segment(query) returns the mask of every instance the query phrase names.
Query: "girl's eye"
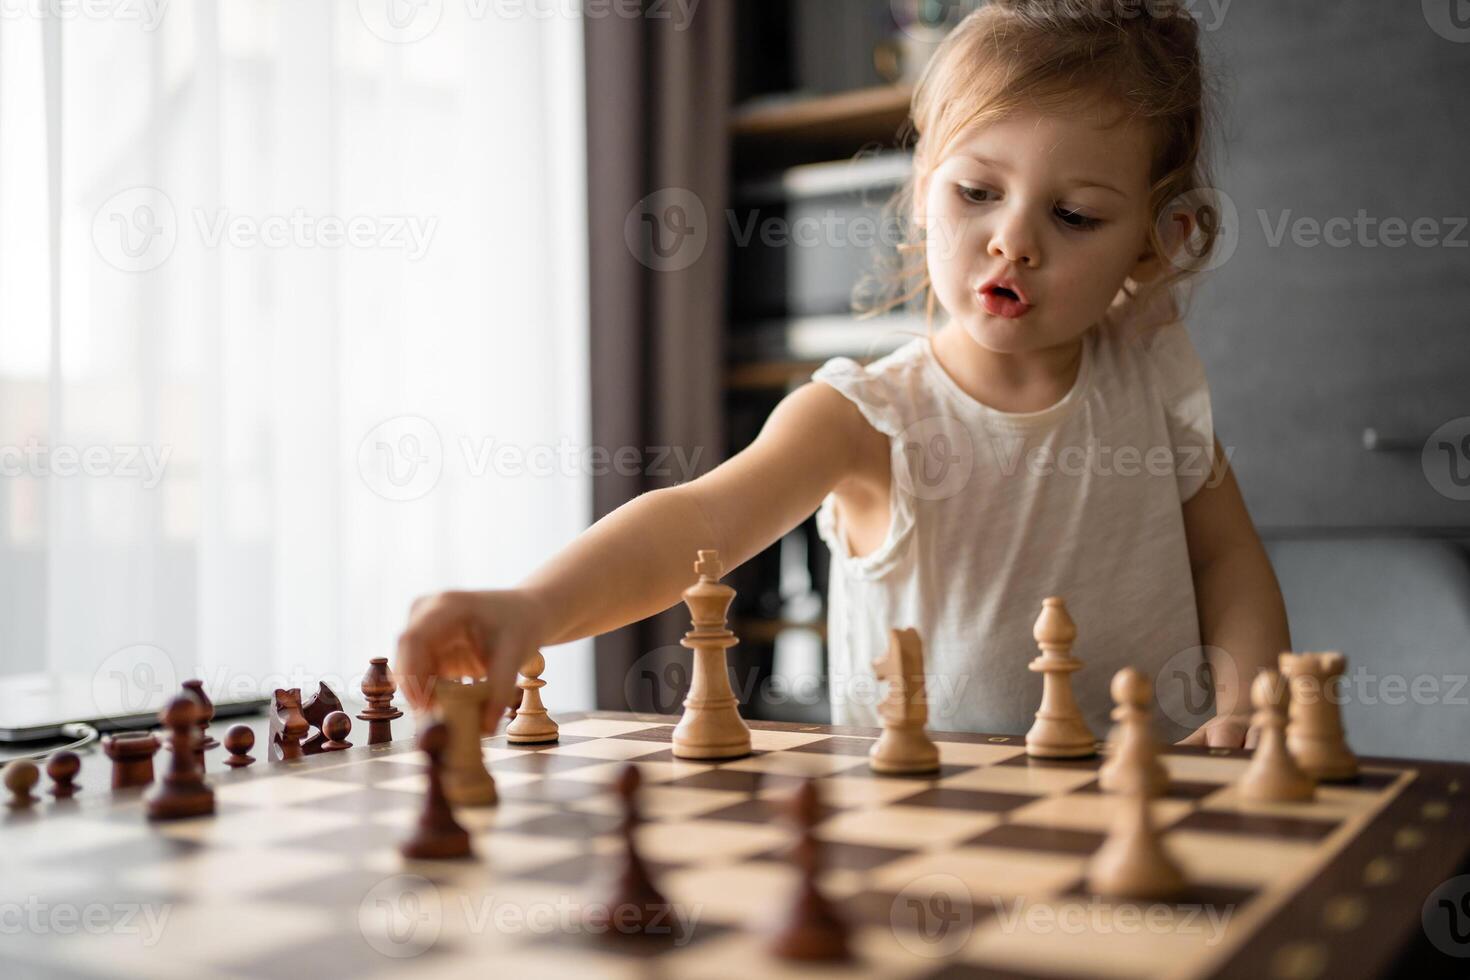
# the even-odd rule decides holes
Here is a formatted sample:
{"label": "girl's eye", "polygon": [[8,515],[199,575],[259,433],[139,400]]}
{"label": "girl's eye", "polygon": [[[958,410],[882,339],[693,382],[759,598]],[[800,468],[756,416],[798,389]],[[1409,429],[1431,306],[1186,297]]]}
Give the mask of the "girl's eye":
{"label": "girl's eye", "polygon": [[990,193],[987,189],[959,184],[957,188],[958,193],[961,198],[970,203],[975,204],[984,203],[982,196]]}
{"label": "girl's eye", "polygon": [[1079,230],[1091,230],[1102,224],[1102,220],[1085,215],[1080,212],[1059,207],[1058,215],[1066,226]]}

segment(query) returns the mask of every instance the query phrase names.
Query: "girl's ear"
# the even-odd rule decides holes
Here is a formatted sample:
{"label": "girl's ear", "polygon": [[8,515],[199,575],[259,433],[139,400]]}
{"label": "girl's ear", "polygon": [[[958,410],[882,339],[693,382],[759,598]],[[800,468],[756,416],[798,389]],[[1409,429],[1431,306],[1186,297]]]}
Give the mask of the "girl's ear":
{"label": "girl's ear", "polygon": [[1135,282],[1146,283],[1165,274],[1171,265],[1184,269],[1184,264],[1175,261],[1181,250],[1193,235],[1196,225],[1194,214],[1186,209],[1175,209],[1161,218],[1160,235],[1164,250],[1162,255],[1147,251],[1141,255],[1130,276]]}

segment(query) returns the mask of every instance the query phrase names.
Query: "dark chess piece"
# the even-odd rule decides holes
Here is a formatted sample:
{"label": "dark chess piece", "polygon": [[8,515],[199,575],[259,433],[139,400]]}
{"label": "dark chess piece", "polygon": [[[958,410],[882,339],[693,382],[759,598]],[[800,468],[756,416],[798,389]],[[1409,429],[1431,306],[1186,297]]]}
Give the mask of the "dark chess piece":
{"label": "dark chess piece", "polygon": [[397,688],[389,671],[387,658],[380,657],[370,659],[370,666],[361,683],[361,690],[367,702],[366,708],[357,715],[358,720],[369,722],[368,745],[377,745],[392,741],[391,722],[402,716],[402,711],[394,707],[391,702]]}
{"label": "dark chess piece", "polygon": [[300,689],[278,689],[274,691],[270,713],[268,757],[271,761],[293,761],[303,758],[302,741],[309,731],[309,725],[302,711]]}
{"label": "dark chess piece", "polygon": [[152,784],[154,778],[153,757],[160,747],[159,737],[150,732],[125,732],[105,737],[102,743],[104,752],[113,763],[111,778],[111,787],[113,791]]}
{"label": "dark chess piece", "polygon": [[325,747],[326,737],[324,727],[326,718],[332,713],[343,711],[343,706],[340,700],[324,682],[319,682],[318,691],[305,701],[302,707],[302,713],[310,727],[316,730],[301,744],[304,755],[319,754],[324,751],[329,751]]}
{"label": "dark chess piece", "polygon": [[62,750],[52,754],[46,766],[46,771],[53,784],[50,792],[56,799],[66,799],[72,797],[80,787],[73,783],[81,767],[80,759],[74,751]]}
{"label": "dark chess piece", "polygon": [[182,686],[198,700],[203,710],[198,723],[200,738],[200,763],[203,768],[203,751],[218,747],[220,743],[209,734],[208,727],[215,714],[215,707],[205,691],[202,680],[192,679],[184,682]]}
{"label": "dark chess piece", "polygon": [[403,856],[412,859],[447,859],[473,856],[469,835],[456,821],[445,794],[442,777],[444,752],[448,744],[449,732],[445,723],[436,721],[429,724],[418,736],[418,747],[429,757],[428,784],[424,800],[424,806],[412,836],[399,846]]}
{"label": "dark chess piece", "polygon": [[169,730],[170,759],[169,768],[162,780],[146,797],[148,818],[152,820],[176,819],[211,814],[215,810],[213,790],[205,783],[203,771],[198,768],[194,748],[200,705],[191,697],[179,696],[170,701],[160,714],[160,719]]}
{"label": "dark chess piece", "polygon": [[848,927],[817,886],[817,879],[823,868],[820,844],[813,831],[821,813],[815,780],[807,779],[800,785],[788,808],[799,835],[793,853],[793,860],[800,871],[801,879],[789,912],[782,921],[770,944],[770,951],[779,958],[802,961],[841,961],[849,958]]}
{"label": "dark chess piece", "polygon": [[350,716],[342,711],[333,711],[325,717],[321,730],[325,740],[321,744],[320,751],[325,752],[338,751],[351,748],[351,743],[346,740],[351,731],[352,725]]}
{"label": "dark chess piece", "polygon": [[636,845],[636,831],[642,820],[637,798],[642,776],[636,765],[628,762],[620,773],[614,785],[615,794],[619,799],[622,815],[619,831],[622,838],[623,863],[605,907],[590,905],[586,919],[600,933],[611,926],[618,932],[650,933],[667,929],[672,934],[671,905],[655,885]]}
{"label": "dark chess piece", "polygon": [[40,774],[35,763],[25,759],[19,759],[6,764],[4,768],[4,785],[11,795],[7,805],[11,808],[19,810],[29,807],[38,800],[31,792],[39,780]]}
{"label": "dark chess piece", "polygon": [[253,729],[246,725],[240,724],[231,727],[227,732],[224,741],[224,745],[229,754],[224,763],[231,768],[238,768],[250,765],[256,760],[249,754],[255,743],[255,735]]}

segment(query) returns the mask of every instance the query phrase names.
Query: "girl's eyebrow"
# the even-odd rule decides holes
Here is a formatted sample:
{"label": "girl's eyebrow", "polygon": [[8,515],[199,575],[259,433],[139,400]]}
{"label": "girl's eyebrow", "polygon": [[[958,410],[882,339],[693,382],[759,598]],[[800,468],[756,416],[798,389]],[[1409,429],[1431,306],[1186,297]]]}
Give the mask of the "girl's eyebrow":
{"label": "girl's eyebrow", "polygon": [[[1126,193],[1114,186],[1092,178],[1077,177],[1063,182],[1068,186],[1075,187],[1094,187],[1109,191],[1119,196],[1127,197]],[[992,167],[1003,172],[1009,172],[1010,168],[1006,163],[972,153],[962,153],[961,155],[980,163]]]}

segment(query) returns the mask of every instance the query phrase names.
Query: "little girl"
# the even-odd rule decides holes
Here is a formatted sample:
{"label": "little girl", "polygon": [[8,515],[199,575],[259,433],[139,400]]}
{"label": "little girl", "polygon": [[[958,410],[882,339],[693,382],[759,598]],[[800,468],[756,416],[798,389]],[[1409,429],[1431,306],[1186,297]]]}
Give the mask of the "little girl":
{"label": "little girl", "polygon": [[[993,0],[960,23],[935,54],[913,94],[914,168],[898,206],[911,223],[907,268],[879,310],[919,299],[929,313],[930,333],[867,366],[835,357],[778,405],[752,445],[696,481],[642,495],[598,522],[514,590],[442,593],[415,603],[396,663],[406,697],[422,708],[434,674],[489,676],[495,692],[492,723],[512,696],[516,667],[541,647],[601,633],[666,609],[680,600],[696,550],[716,547],[729,569],[757,554],[812,514],[833,554],[829,599],[829,682],[834,724],[878,724],[871,664],[893,627],[914,626],[924,642],[931,729],[1022,733],[1030,726],[1040,693],[1031,628],[1046,596],[1062,596],[1078,628],[1076,698],[1095,733],[1107,732],[1113,671],[1130,664],[1155,677],[1161,730],[1194,743],[1238,746],[1246,742],[1250,706],[1235,693],[1290,643],[1280,591],[1214,432],[1208,388],[1173,295],[1217,244],[1210,208],[1191,205],[1207,187],[1204,83],[1195,21],[1176,3],[1118,0]],[[1216,715],[1192,718],[1184,681],[1207,659],[1215,671]]]}

